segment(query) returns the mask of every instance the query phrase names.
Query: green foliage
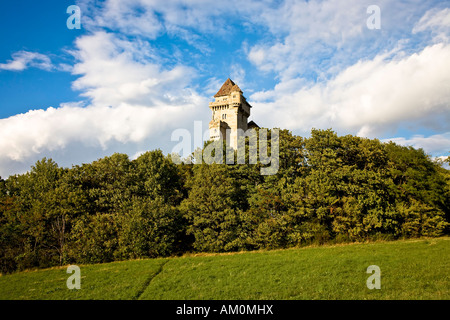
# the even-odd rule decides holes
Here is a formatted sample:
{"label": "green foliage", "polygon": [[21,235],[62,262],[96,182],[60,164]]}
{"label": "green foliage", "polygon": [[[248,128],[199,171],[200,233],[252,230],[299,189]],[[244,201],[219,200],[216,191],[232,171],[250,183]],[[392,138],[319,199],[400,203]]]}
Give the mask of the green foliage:
{"label": "green foliage", "polygon": [[[54,266],[69,263],[91,263],[168,256],[191,251],[216,252],[283,248],[315,244],[415,237],[436,237],[450,232],[450,171],[433,161],[422,150],[350,135],[340,137],[330,129],[324,130],[313,129],[309,138],[297,137],[287,130],[279,130],[279,170],[272,175],[261,175],[260,169],[267,166],[259,161],[255,164],[249,164],[249,144],[246,145],[246,164],[207,164],[198,158],[192,163],[175,164],[170,156],[164,156],[161,150],[149,151],[131,161],[127,155],[117,153],[92,162],[67,169],[61,168],[53,161],[45,158],[37,162],[28,173],[12,176],[5,180],[0,179],[0,272],[5,273],[29,268]],[[234,155],[234,163],[237,163],[237,153],[224,149],[223,154]],[[267,137],[269,155],[272,151],[271,139],[272,130]],[[204,149],[216,146],[211,143],[205,143]]]}
{"label": "green foliage", "polygon": [[115,253],[115,257],[121,260],[143,258],[151,258],[163,256],[167,256],[177,251],[179,246],[181,246],[183,226],[182,218],[177,208],[169,205],[159,200],[145,200],[131,202],[131,207],[127,209],[117,217],[119,226],[118,235],[118,244],[119,250]]}
{"label": "green foliage", "polygon": [[169,157],[164,157],[163,153],[159,150],[147,152],[138,157],[134,162],[133,173],[135,174],[137,186],[137,194],[142,197],[149,197],[152,199],[161,198],[163,202],[175,205],[181,201],[182,193],[182,186],[180,174],[176,165],[171,161]]}
{"label": "green foliage", "polygon": [[71,260],[75,263],[97,263],[114,261],[114,254],[118,249],[118,227],[116,215],[103,213],[83,217],[74,224],[71,235],[70,256]]}
{"label": "green foliage", "polygon": [[181,203],[181,209],[188,222],[187,233],[195,237],[194,248],[200,251],[209,251],[213,252],[226,251],[236,249],[233,243],[236,237],[239,226],[239,210],[237,206],[239,197],[239,188],[236,180],[232,175],[232,170],[227,166],[216,164],[208,165],[203,164],[194,166],[193,171],[193,176],[187,183],[189,190],[189,196]]}
{"label": "green foliage", "polygon": [[0,198],[4,198],[2,197],[6,196],[7,191],[6,187],[5,180],[1,178],[1,175],[0,177]]}

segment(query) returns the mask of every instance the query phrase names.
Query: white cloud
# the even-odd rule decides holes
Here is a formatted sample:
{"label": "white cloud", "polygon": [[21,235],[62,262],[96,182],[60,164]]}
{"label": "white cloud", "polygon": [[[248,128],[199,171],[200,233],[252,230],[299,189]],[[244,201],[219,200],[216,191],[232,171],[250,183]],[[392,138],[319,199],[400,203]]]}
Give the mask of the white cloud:
{"label": "white cloud", "polygon": [[230,69],[230,76],[233,81],[238,84],[238,86],[242,89],[240,90],[245,90],[247,85],[246,80],[246,72],[244,68],[241,65],[237,64],[232,64],[229,69]]}
{"label": "white cloud", "polygon": [[446,8],[441,10],[435,8],[428,10],[425,14],[413,28],[412,32],[415,33],[427,30],[427,29],[438,30],[446,29],[448,31],[450,28],[450,8]]}
{"label": "white cloud", "polygon": [[130,41],[117,35],[99,31],[76,39],[76,48],[72,51],[77,61],[72,69],[72,73],[80,76],[73,84],[74,88],[81,91],[81,95],[91,98],[89,103],[66,103],[57,108],[51,107],[45,110],[34,110],[0,120],[0,175],[6,176],[18,170],[24,172],[36,159],[56,153],[63,159],[85,159],[79,155],[75,155],[68,149],[76,147],[82,153],[89,149],[92,156],[103,157],[106,151],[113,147],[115,151],[136,154],[139,150],[168,146],[170,141],[171,132],[177,128],[189,128],[195,120],[207,120],[207,100],[189,88],[195,75],[194,69],[180,65],[166,68],[155,62],[158,58],[148,43]]}
{"label": "white cloud", "polygon": [[[38,53],[22,51],[15,53],[10,61],[0,65],[0,69],[21,70],[32,67],[70,71],[79,77],[71,85],[90,101],[83,104],[63,104],[59,107],[33,111],[0,120],[0,174],[4,176],[30,166],[30,161],[55,153],[65,159],[85,161],[84,154],[89,152],[92,156],[103,157],[107,151],[127,152],[134,157],[153,146],[164,147],[175,128],[191,128],[194,120],[209,120],[208,98],[217,91],[224,80],[216,77],[217,66],[203,64],[203,55],[212,53],[216,46],[211,39],[229,43],[238,29],[249,30],[248,39],[239,38],[249,61],[262,71],[274,71],[278,83],[273,89],[258,92],[250,96],[253,117],[259,125],[282,127],[308,134],[312,127],[329,128],[366,136],[391,136],[401,125],[423,126],[445,133],[428,137],[396,138],[399,143],[412,143],[437,153],[448,140],[450,117],[450,58],[450,47],[442,36],[448,29],[448,9],[431,11],[423,1],[415,0],[404,2],[381,0],[377,3],[381,8],[382,30],[369,31],[366,26],[366,8],[374,2],[370,0],[336,1],[250,1],[180,0],[170,1],[152,0],[108,1],[81,0],[77,2],[82,8],[82,25],[88,32],[76,39],[72,52],[77,62],[72,66],[61,64],[53,66],[49,57]],[[251,74],[242,61],[230,60],[230,75],[242,88],[252,83]],[[162,41],[156,47],[153,41],[165,33],[169,39],[184,39],[188,45],[167,49]],[[185,61],[201,66],[201,70],[209,70],[200,93],[196,93],[198,72]],[[435,46],[423,34],[413,40],[426,42],[409,46],[411,30],[416,33],[433,30]],[[201,52],[193,58],[192,46]]]}
{"label": "white cloud", "polygon": [[127,34],[136,35],[144,35],[150,38],[155,38],[161,32],[162,27],[155,12],[151,10],[141,1],[132,0],[128,1],[112,0],[106,1],[99,6],[93,1],[88,0],[80,3],[82,7],[83,16],[85,20],[84,25],[89,28],[96,30],[99,28],[112,28]]}
{"label": "white cloud", "polygon": [[445,132],[447,133],[433,135],[426,137],[422,135],[415,135],[409,138],[401,137],[392,138],[388,139],[384,139],[381,141],[386,142],[391,141],[401,145],[407,146],[411,146],[415,148],[422,148],[426,153],[431,154],[439,154],[441,159],[445,159],[450,151],[450,132]]}
{"label": "white cloud", "polygon": [[45,55],[35,52],[23,51],[19,51],[12,54],[13,59],[8,61],[5,63],[0,64],[0,70],[17,71],[21,71],[26,69],[31,66],[37,68],[49,71],[54,68],[49,57]]}
{"label": "white cloud", "polygon": [[301,79],[285,81],[277,85],[274,90],[252,94],[250,98],[254,107],[256,120],[265,118],[264,126],[279,126],[308,133],[312,127],[321,128],[332,128],[371,137],[396,131],[401,124],[412,123],[416,126],[424,126],[438,131],[450,130],[450,93],[448,86],[450,79],[450,46],[441,43],[427,47],[421,52],[410,55],[399,52],[392,57],[387,54],[381,54],[370,60],[361,61],[347,68],[330,80],[307,86],[303,84]]}
{"label": "white cloud", "polygon": [[190,1],[180,0],[165,1],[161,0],[107,0],[100,5],[94,0],[82,0],[78,2],[82,9],[84,20],[84,25],[91,30],[98,30],[99,27],[111,29],[125,34],[142,36],[153,39],[165,32],[174,33],[193,41],[191,32],[185,33],[189,30],[196,30],[203,33],[212,33],[216,34],[227,32],[229,17],[244,12],[250,12],[259,5],[257,1],[244,2],[236,0],[227,1],[205,0],[194,0]]}
{"label": "white cloud", "polygon": [[110,105],[115,106],[121,103],[128,103],[136,105],[154,106],[163,105],[180,104],[192,100],[197,94],[186,88],[196,75],[193,69],[180,65],[175,66],[171,69],[165,69],[153,61],[159,58],[153,54],[153,50],[148,43],[139,41],[131,41],[120,38],[116,35],[104,32],[98,32],[78,38],[75,44],[78,50],[74,53],[78,61],[73,68],[73,73],[80,76],[73,84],[73,88],[82,91],[82,95],[91,98],[95,105]]}
{"label": "white cloud", "polygon": [[[370,0],[354,0],[346,1],[334,0],[324,1],[313,0],[309,1],[284,1],[279,5],[265,10],[250,19],[255,22],[267,27],[272,37],[266,36],[263,40],[251,46],[248,52],[248,59],[258,68],[263,71],[271,71],[276,73],[276,77],[282,81],[298,77],[322,79],[328,79],[363,57],[371,58],[380,53],[380,49],[389,51],[396,42],[405,37],[409,36],[414,23],[422,16],[426,5],[423,1],[412,0],[407,3],[393,0],[380,0],[375,3]],[[366,22],[370,15],[366,12],[368,7],[375,4],[381,8],[381,30],[368,30]]]}
{"label": "white cloud", "polygon": [[219,90],[222,85],[223,85],[224,81],[223,79],[219,79],[215,77],[214,77],[207,79],[206,83],[203,88],[203,91],[206,96],[210,97],[216,94]]}
{"label": "white cloud", "polygon": [[[177,106],[161,106],[152,108],[148,107],[123,104],[117,107],[95,106],[81,107],[74,105],[64,105],[58,108],[49,108],[45,110],[34,110],[4,119],[0,119],[0,163],[19,162],[27,163],[25,169],[30,167],[29,159],[46,156],[51,152],[64,149],[73,144],[80,144],[85,148],[96,148],[98,157],[102,157],[105,150],[115,144],[117,151],[123,150],[125,145],[134,146],[133,148],[151,147],[147,144],[149,139],[159,143],[161,148],[170,141],[171,132],[177,128],[182,127],[189,128],[194,120],[202,119],[199,106],[206,105],[206,101],[199,99],[188,104]],[[0,175],[5,176],[12,173],[8,167],[0,165]]]}
{"label": "white cloud", "polygon": [[329,59],[342,44],[350,39],[361,38],[365,25],[367,5],[360,1],[316,1],[285,1],[281,5],[265,11],[258,18],[262,24],[266,25],[270,32],[276,37],[275,41],[269,38],[266,42],[259,43],[250,48],[248,55],[249,60],[263,71],[275,71],[281,79],[294,78],[312,66],[310,60],[325,57]]}

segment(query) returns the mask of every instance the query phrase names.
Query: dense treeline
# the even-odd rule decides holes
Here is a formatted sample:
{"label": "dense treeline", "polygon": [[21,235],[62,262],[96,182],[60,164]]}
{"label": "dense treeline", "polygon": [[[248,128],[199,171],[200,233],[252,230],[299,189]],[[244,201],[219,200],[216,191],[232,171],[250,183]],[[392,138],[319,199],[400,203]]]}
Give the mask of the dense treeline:
{"label": "dense treeline", "polygon": [[5,180],[0,179],[0,273],[36,267],[45,267],[70,263],[92,263],[131,259],[174,255],[192,251],[218,252],[267,248],[283,248],[314,243],[357,241],[371,239],[394,239],[402,237],[439,236],[449,231],[450,211],[450,172],[434,162],[421,150],[349,135],[340,137],[331,130],[312,130],[310,139],[296,136],[285,130],[280,130],[279,169],[276,175],[260,175],[261,164],[230,165],[222,164],[176,164],[159,150],[147,152],[131,162],[126,154],[117,154],[69,169],[60,167],[50,159],[39,160],[27,174],[11,176]]}

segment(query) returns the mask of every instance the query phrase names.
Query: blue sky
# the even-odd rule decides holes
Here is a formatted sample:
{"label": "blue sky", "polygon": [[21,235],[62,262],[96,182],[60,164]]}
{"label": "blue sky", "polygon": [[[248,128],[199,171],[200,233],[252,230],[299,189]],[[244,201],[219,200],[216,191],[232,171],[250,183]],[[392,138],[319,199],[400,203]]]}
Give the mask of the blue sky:
{"label": "blue sky", "polygon": [[[238,84],[253,107],[251,119],[265,127],[281,127],[303,136],[308,136],[311,128],[332,128],[340,134],[353,134],[422,148],[433,157],[447,156],[450,150],[450,1],[294,1],[127,0],[49,1],[2,1],[0,7],[0,177],[26,172],[35,161],[49,156],[63,166],[86,163],[116,152],[128,153],[131,159],[144,151],[159,148],[169,154],[179,141],[170,141],[175,129],[187,129],[193,133],[194,121],[202,121],[205,131],[211,116],[208,103],[228,76]],[[81,29],[67,29],[66,22],[70,15],[66,11],[71,4],[81,8]],[[366,11],[371,4],[380,7],[380,29],[368,29],[367,21],[371,14]]]}

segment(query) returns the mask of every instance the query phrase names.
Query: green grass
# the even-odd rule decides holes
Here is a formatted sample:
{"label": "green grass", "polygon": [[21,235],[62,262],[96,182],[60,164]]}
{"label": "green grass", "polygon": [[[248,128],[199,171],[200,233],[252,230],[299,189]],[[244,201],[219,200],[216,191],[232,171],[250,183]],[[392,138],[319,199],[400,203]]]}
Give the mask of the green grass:
{"label": "green grass", "polygon": [[160,271],[160,268],[168,259],[151,259],[147,260],[138,260],[91,265],[80,265],[81,275],[81,290],[68,290],[66,283],[71,274],[66,273],[68,267],[62,268],[56,268],[18,273],[0,277],[0,299],[19,299],[23,300],[34,299],[44,300],[51,299],[132,299],[138,297],[146,287],[151,279]]}
{"label": "green grass", "polygon": [[[357,244],[229,254],[189,256],[177,258],[140,260],[81,266],[81,290],[69,290],[66,286],[66,280],[70,275],[66,273],[66,268],[59,268],[18,273],[0,277],[0,299],[208,299],[252,300],[257,299],[450,299],[450,278],[448,274],[448,268],[450,264],[450,237],[443,238]],[[369,290],[366,285],[366,281],[369,276],[366,272],[368,265],[378,265],[381,270],[381,290]]]}

